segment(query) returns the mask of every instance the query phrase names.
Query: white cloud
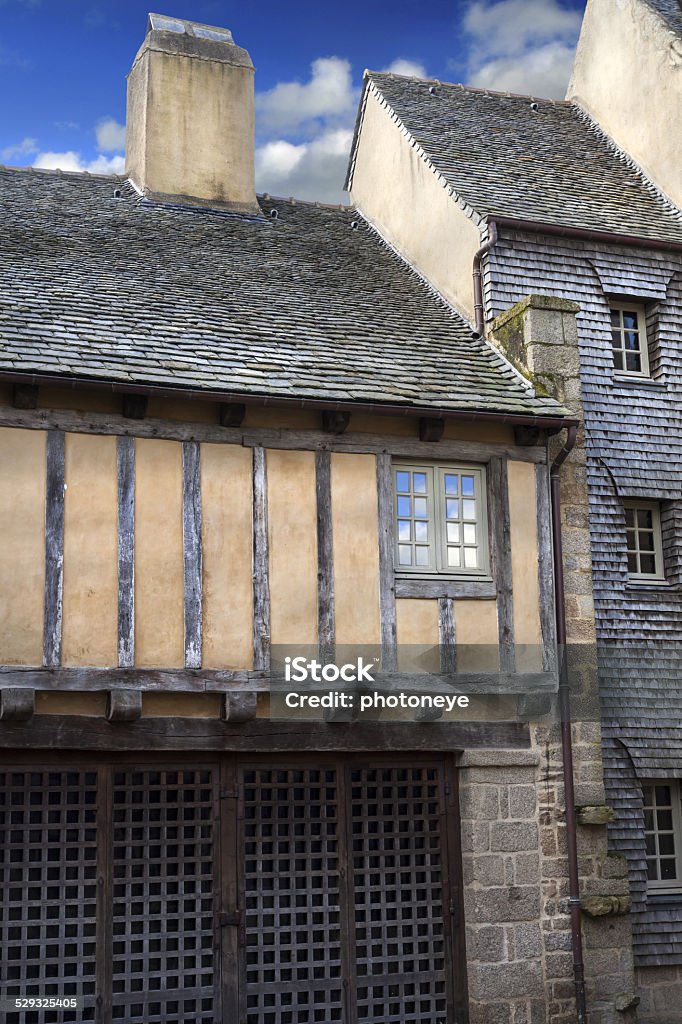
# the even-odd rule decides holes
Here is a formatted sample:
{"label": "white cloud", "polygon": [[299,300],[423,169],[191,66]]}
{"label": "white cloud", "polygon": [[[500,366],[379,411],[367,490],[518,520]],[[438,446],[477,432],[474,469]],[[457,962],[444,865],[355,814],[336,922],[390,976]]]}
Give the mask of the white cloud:
{"label": "white cloud", "polygon": [[297,82],[281,82],[271,89],[256,96],[257,124],[260,132],[275,131],[279,133],[306,130],[313,132],[320,130],[321,124],[328,128],[331,121],[344,122],[354,115],[359,93],[353,88],[350,61],[337,57],[318,58],[312,63],[310,80],[304,84]]}
{"label": "white cloud", "polygon": [[401,58],[397,58],[383,71],[400,75],[421,78],[427,78],[427,72],[424,66],[420,63],[407,59]]}
{"label": "white cloud", "polygon": [[569,9],[559,0],[474,0],[463,18],[463,28],[470,40],[469,67],[469,83],[480,87],[552,97],[564,97],[581,23],[581,12]]}
{"label": "white cloud", "polygon": [[115,152],[125,148],[125,125],[122,125],[113,118],[107,117],[100,120],[97,124],[95,129],[96,133],[97,149],[103,152]]}
{"label": "white cloud", "polygon": [[124,172],[125,161],[123,156],[119,155],[108,157],[101,155],[91,161],[84,161],[78,152],[70,150],[62,152],[41,152],[32,162],[32,166],[43,169],[60,169],[64,171],[75,171],[80,172],[87,171],[94,174],[120,174]]}
{"label": "white cloud", "polygon": [[36,154],[38,151],[38,141],[34,138],[26,137],[19,144],[7,146],[0,153],[0,157],[2,161],[7,162]]}
{"label": "white cloud", "polygon": [[298,144],[294,144],[284,140],[272,140],[256,150],[256,189],[274,194],[331,203],[347,202],[347,195],[342,189],[353,132],[349,129],[338,129],[325,132],[311,141]]}

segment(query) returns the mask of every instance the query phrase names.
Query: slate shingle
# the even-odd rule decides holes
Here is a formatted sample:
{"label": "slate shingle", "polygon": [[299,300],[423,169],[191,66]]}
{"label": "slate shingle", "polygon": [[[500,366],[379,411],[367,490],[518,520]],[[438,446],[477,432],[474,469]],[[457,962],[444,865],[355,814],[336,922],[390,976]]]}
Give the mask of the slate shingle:
{"label": "slate shingle", "polygon": [[565,413],[552,399],[534,396],[489,345],[471,337],[471,328],[421,281],[351,209],[267,200],[259,217],[143,203],[128,184],[113,178],[0,170],[0,369],[263,396],[399,404],[407,406],[544,416]]}

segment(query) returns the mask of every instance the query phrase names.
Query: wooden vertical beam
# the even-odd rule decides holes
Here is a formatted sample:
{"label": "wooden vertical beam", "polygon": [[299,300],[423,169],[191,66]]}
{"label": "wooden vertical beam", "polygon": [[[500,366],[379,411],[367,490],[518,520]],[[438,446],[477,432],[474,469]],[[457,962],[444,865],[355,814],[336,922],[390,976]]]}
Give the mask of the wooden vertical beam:
{"label": "wooden vertical beam", "polygon": [[394,531],[393,486],[391,456],[387,453],[379,453],[377,457],[378,527],[379,539],[379,576],[380,622],[383,671],[397,671],[397,633],[395,591],[394,550]]}
{"label": "wooden vertical beam", "polygon": [[540,621],[543,650],[543,670],[556,672],[557,666],[553,556],[549,472],[546,466],[536,465],[538,564],[538,584]]}
{"label": "wooden vertical beam", "polygon": [[454,615],[454,603],[452,598],[442,596],[438,601],[439,625],[439,641],[441,648],[441,672],[448,674],[456,673],[456,631]]}
{"label": "wooden vertical beam", "polygon": [[317,543],[318,573],[318,641],[321,655],[330,659],[334,658],[335,628],[333,546],[331,498],[331,457],[329,451],[317,451],[316,456]]}
{"label": "wooden vertical beam", "polygon": [[513,597],[510,518],[507,463],[505,459],[498,457],[491,459],[488,469],[489,515],[491,524],[490,533],[490,544],[492,569],[497,588],[498,641],[499,645],[500,668],[501,672],[515,672],[515,666]]}
{"label": "wooden vertical beam", "polygon": [[46,459],[46,513],[44,615],[43,658],[45,667],[57,667],[61,665],[62,643],[63,556],[64,548],[64,496],[65,474],[65,436],[63,432],[50,430],[47,436]]}
{"label": "wooden vertical beam", "polygon": [[200,444],[195,441],[185,441],[183,445],[183,538],[184,560],[184,647],[186,668],[200,668],[202,663],[202,540],[201,533],[202,519],[200,465]]}
{"label": "wooden vertical beam", "polygon": [[131,437],[120,436],[117,440],[118,506],[118,665],[122,668],[130,668],[134,666],[135,658],[134,555],[135,537],[134,529],[135,509],[135,440]]}
{"label": "wooden vertical beam", "polygon": [[255,446],[253,450],[253,632],[254,670],[268,671],[270,666],[270,649],[271,643],[268,538],[267,481],[266,453],[262,446]]}

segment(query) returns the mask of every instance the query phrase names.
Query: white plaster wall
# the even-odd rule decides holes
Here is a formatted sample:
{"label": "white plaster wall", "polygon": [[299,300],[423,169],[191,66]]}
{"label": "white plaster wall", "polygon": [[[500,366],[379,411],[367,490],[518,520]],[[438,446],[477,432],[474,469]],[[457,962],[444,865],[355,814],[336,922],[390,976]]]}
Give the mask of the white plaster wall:
{"label": "white plaster wall", "polygon": [[469,320],[473,321],[472,261],[481,243],[479,229],[464,213],[417,151],[403,134],[374,94],[369,91],[357,152],[351,190],[351,199],[395,248],[429,280],[431,284]]}
{"label": "white plaster wall", "polygon": [[682,205],[682,40],[642,0],[588,0],[571,82],[566,98],[577,101],[622,148],[627,152],[678,206]]}

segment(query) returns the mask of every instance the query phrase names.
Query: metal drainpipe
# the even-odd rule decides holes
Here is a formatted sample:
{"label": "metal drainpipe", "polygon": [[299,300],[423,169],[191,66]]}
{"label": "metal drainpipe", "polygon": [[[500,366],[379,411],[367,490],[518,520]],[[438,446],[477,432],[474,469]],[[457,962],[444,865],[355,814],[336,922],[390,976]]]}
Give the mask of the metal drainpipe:
{"label": "metal drainpipe", "polygon": [[483,257],[493,248],[498,239],[497,223],[492,219],[488,224],[489,237],[487,242],[481,246],[474,256],[473,267],[474,314],[476,331],[482,338],[485,334],[485,325],[483,295],[482,276],[481,266]]}
{"label": "metal drainpipe", "polygon": [[566,443],[553,461],[550,472],[552,507],[552,535],[553,541],[557,639],[560,669],[559,684],[559,703],[561,718],[562,754],[565,795],[567,850],[569,878],[569,900],[577,1024],[587,1024],[587,1013],[580,911],[581,907],[578,864],[571,718],[566,659],[566,630],[560,492],[560,468],[576,444],[577,427],[573,425],[568,428]]}

